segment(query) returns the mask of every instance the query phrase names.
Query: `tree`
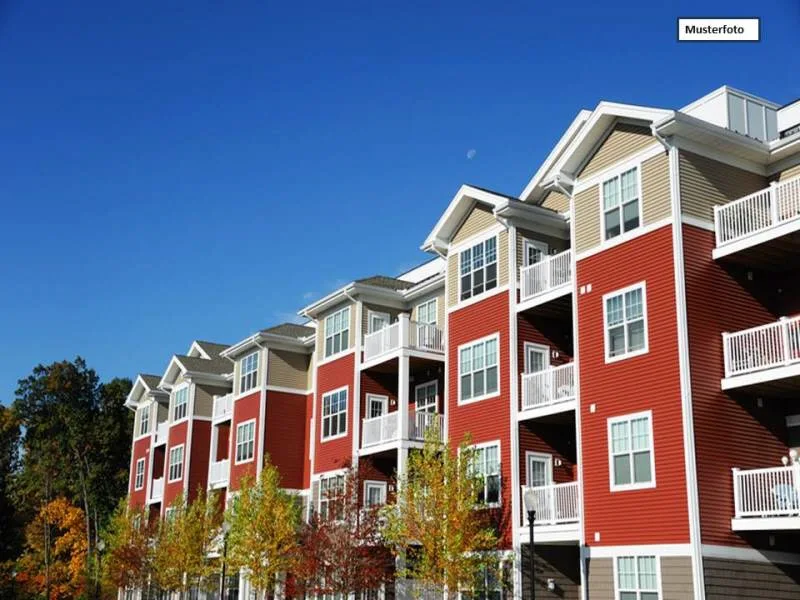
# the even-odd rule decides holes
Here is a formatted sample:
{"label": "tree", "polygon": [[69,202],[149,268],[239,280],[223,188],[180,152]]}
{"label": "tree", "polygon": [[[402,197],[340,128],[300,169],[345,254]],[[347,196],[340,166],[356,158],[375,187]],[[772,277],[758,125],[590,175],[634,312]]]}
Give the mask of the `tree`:
{"label": "tree", "polygon": [[194,500],[187,504],[183,496],[179,496],[173,503],[174,511],[166,518],[161,521],[156,533],[152,561],[152,576],[158,586],[165,591],[180,591],[182,599],[190,588],[201,585],[204,579],[213,574],[215,567],[209,559],[209,554],[216,550],[219,544],[219,535],[222,515],[219,509],[219,503],[215,494],[206,495],[200,490]]}
{"label": "tree", "polygon": [[225,518],[230,527],[228,535],[228,564],[232,570],[245,569],[254,588],[261,591],[264,597],[273,589],[281,575],[290,572],[297,563],[298,533],[300,518],[300,507],[293,497],[280,488],[280,473],[267,457],[261,473],[257,481],[247,478],[243,480],[239,492],[226,514]]}
{"label": "tree", "polygon": [[41,507],[35,518],[26,527],[26,551],[18,562],[29,592],[43,595],[50,600],[57,600],[77,597],[86,589],[86,563],[88,547],[83,530],[85,520],[82,509],[73,505],[65,498],[59,497]]}
{"label": "tree", "polygon": [[302,589],[308,594],[340,594],[345,597],[353,593],[358,600],[364,591],[376,589],[390,580],[392,573],[392,559],[380,536],[381,526],[380,507],[375,506],[362,508],[359,495],[363,482],[356,469],[351,468],[342,476],[340,484],[327,491],[327,515],[313,513],[309,522],[302,530],[300,559],[294,572]]}
{"label": "tree", "polygon": [[126,499],[121,499],[103,536],[106,546],[103,565],[103,580],[114,588],[143,588],[148,583],[153,557],[152,543],[155,532],[147,516],[146,510],[141,507],[129,508]]}
{"label": "tree", "polygon": [[383,511],[386,519],[383,535],[395,554],[402,559],[398,568],[398,577],[410,578],[436,588],[445,590],[453,598],[461,588],[471,587],[476,577],[485,569],[497,569],[498,559],[489,552],[497,547],[497,536],[487,511],[477,510],[476,503],[483,488],[483,482],[473,469],[475,451],[469,445],[469,438],[465,438],[456,451],[447,444],[439,442],[439,433],[433,427],[427,431],[423,450],[409,454],[407,473],[400,481],[396,503]]}
{"label": "tree", "polygon": [[19,467],[19,447],[21,434],[18,419],[11,408],[0,405],[0,564],[16,558],[19,554],[20,547],[22,541],[18,514],[12,496],[12,486]]}

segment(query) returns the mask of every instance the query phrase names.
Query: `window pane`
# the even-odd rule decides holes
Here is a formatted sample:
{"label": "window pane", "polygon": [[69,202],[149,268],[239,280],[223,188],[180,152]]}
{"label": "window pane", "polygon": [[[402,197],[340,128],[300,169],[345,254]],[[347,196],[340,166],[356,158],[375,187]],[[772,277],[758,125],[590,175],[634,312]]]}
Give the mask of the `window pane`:
{"label": "window pane", "polygon": [[605,224],[606,238],[610,239],[621,234],[620,225],[620,214],[619,209],[614,209],[609,212],[605,213]]}
{"label": "window pane", "polygon": [[497,340],[490,340],[485,343],[485,364],[489,366],[497,364]]}
{"label": "window pane", "polygon": [[496,261],[496,238],[491,238],[485,241],[485,261],[487,265],[492,262]]}
{"label": "window pane", "polygon": [[638,560],[639,584],[639,588],[643,590],[657,590],[656,571],[656,558],[651,556],[649,557],[639,557]]}
{"label": "window pane", "polygon": [[642,288],[638,288],[625,293],[625,315],[627,320],[635,319],[642,316]]}
{"label": "window pane", "polygon": [[460,372],[465,373],[472,371],[472,362],[471,364],[472,348],[465,348],[461,350],[460,359]]}
{"label": "window pane", "polygon": [[761,140],[765,140],[765,128],[763,110],[761,105],[747,99],[747,106],[746,110],[747,116],[748,136]]}
{"label": "window pane", "polygon": [[487,477],[487,491],[486,500],[484,500],[488,503],[495,503],[499,502],[500,496],[500,478],[496,474],[491,476]]}
{"label": "window pane", "polygon": [[636,589],[635,560],[633,557],[620,557],[618,560],[618,584],[621,589]]}
{"label": "window pane", "polygon": [[638,201],[634,201],[623,205],[623,219],[624,231],[626,232],[636,228],[639,226],[639,208]]}
{"label": "window pane", "polygon": [[606,302],[607,322],[608,326],[617,325],[623,321],[623,309],[622,296],[613,296],[615,297],[608,298]]}
{"label": "window pane", "polygon": [[619,181],[617,177],[603,183],[603,193],[604,209],[607,210],[619,204]]}
{"label": "window pane", "polygon": [[473,375],[473,395],[477,396],[484,395],[485,391],[484,371],[476,371]]}
{"label": "window pane", "polygon": [[614,468],[614,481],[615,485],[625,485],[631,483],[630,464],[630,456],[627,454],[619,456],[615,456],[613,460]]}
{"label": "window pane", "polygon": [[643,418],[638,418],[631,421],[632,444],[632,448],[634,451],[645,450],[649,450],[649,418],[645,417]]}
{"label": "window pane", "polygon": [[631,352],[643,349],[645,344],[644,341],[644,320],[639,320],[629,324],[628,329],[628,352]]}
{"label": "window pane", "polygon": [[473,370],[482,369],[484,366],[484,357],[485,347],[484,343],[480,343],[473,346]]}
{"label": "window pane", "polygon": [[624,326],[620,326],[609,330],[609,355],[612,357],[620,355],[624,353]]}
{"label": "window pane", "polygon": [[467,274],[461,277],[461,298],[462,300],[470,298],[472,293],[471,286],[471,275]]}
{"label": "window pane", "polygon": [[486,392],[491,393],[496,392],[498,388],[497,373],[497,367],[491,367],[486,370]]}
{"label": "window pane", "polygon": [[611,427],[612,441],[612,453],[616,454],[629,451],[629,424],[626,420],[625,422],[620,422],[612,423]]}
{"label": "window pane", "polygon": [[463,400],[468,399],[472,397],[471,380],[471,375],[462,375],[461,380],[461,399]]}
{"label": "window pane", "polygon": [[460,257],[460,271],[462,275],[471,272],[471,251],[472,250],[468,249],[461,252]]}
{"label": "window pane", "polygon": [[650,458],[650,451],[646,452],[634,453],[634,483],[643,483],[652,481]]}
{"label": "window pane", "polygon": [[638,198],[638,181],[637,168],[634,168],[621,175],[621,199],[622,203],[627,203],[634,199]]}
{"label": "window pane", "polygon": [[488,290],[496,287],[497,281],[497,263],[495,262],[485,268],[486,284],[486,289]]}
{"label": "window pane", "polygon": [[482,267],[484,263],[483,246],[482,243],[473,247],[472,250],[473,255],[472,262],[473,270],[478,269]]}
{"label": "window pane", "polygon": [[745,112],[744,99],[740,98],[740,97],[729,94],[728,99],[729,127],[732,130],[742,134],[746,133],[745,118]]}
{"label": "window pane", "polygon": [[480,270],[474,271],[472,276],[473,280],[472,290],[473,296],[483,292],[484,272],[482,268]]}
{"label": "window pane", "polygon": [[620,600],[638,600],[636,592],[620,592]]}

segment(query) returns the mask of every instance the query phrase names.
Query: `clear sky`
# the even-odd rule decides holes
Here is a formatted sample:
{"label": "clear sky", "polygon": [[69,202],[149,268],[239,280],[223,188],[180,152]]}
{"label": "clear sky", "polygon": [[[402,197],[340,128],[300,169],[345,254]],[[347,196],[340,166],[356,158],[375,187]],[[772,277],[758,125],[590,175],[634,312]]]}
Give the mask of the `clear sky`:
{"label": "clear sky", "polygon": [[[800,3],[795,0],[768,2],[536,2],[507,3],[289,2],[0,2],[0,348],[0,402],[10,402],[18,379],[38,363],[83,355],[104,379],[144,372],[163,373],[171,354],[185,352],[194,338],[233,343],[258,329],[293,317],[299,308],[354,277],[397,273],[425,258],[419,246],[461,183],[468,182],[517,195],[580,108],[591,108],[601,99],[677,108],[725,83],[785,104],[800,96]],[[761,16],[762,44],[677,44],[676,16]]]}

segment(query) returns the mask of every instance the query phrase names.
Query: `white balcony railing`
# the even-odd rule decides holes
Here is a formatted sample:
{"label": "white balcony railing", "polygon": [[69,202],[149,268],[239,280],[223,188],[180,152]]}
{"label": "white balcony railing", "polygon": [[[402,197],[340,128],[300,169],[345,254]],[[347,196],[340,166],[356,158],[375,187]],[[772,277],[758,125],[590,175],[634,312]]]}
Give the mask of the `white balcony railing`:
{"label": "white balcony railing", "polygon": [[800,516],[800,463],[787,466],[747,470],[733,469],[734,501],[736,518],[793,516]]}
{"label": "white balcony railing", "polygon": [[764,189],[727,204],[715,206],[714,213],[717,248],[740,240],[790,221],[800,218],[800,176],[780,183],[775,183]]}
{"label": "white balcony railing", "polygon": [[438,427],[439,437],[439,441],[444,441],[444,416],[439,414],[428,412],[416,412],[410,416],[409,438],[415,440],[424,441],[426,433],[430,428]]}
{"label": "white balcony railing", "polygon": [[378,417],[363,419],[362,424],[362,447],[365,447],[399,439],[399,421],[398,417],[399,413],[396,411]]}
{"label": "white balcony railing", "polygon": [[[536,510],[534,526],[545,525],[554,525],[578,522],[580,515],[578,482],[568,482],[570,483],[551,484],[539,487],[522,487],[522,498],[530,488],[534,493]],[[528,526],[527,514],[524,514],[524,524]]]}
{"label": "white balcony railing", "polygon": [[157,424],[154,434],[154,444],[157,445],[164,444],[167,442],[169,426],[168,422],[165,421]]}
{"label": "white balcony railing", "polygon": [[788,365],[800,362],[800,316],[789,318],[785,318],[773,323],[733,333],[723,333],[725,376],[729,377]]}
{"label": "white balcony railing", "polygon": [[223,485],[227,484],[229,476],[229,459],[225,459],[220,461],[211,461],[209,469],[209,485]]}
{"label": "white balcony railing", "polygon": [[233,394],[225,394],[227,395],[214,397],[213,406],[213,420],[226,420],[231,418],[233,406]]}
{"label": "white balcony railing", "polygon": [[435,325],[408,320],[408,315],[400,315],[400,319],[396,322],[381,329],[364,336],[364,358],[365,362],[389,352],[405,347],[416,349],[428,352],[444,353],[444,338],[443,331]]}
{"label": "white balcony railing", "polygon": [[153,479],[151,482],[150,497],[152,501],[159,501],[163,498],[164,486],[164,480],[163,475],[162,477]]}
{"label": "white balcony railing", "polygon": [[571,249],[558,254],[552,255],[537,263],[520,268],[520,301],[522,302],[555,289],[571,283],[572,279],[572,254]]}
{"label": "white balcony railing", "polygon": [[574,370],[574,362],[551,368],[540,371],[522,375],[522,410],[545,407],[575,399]]}

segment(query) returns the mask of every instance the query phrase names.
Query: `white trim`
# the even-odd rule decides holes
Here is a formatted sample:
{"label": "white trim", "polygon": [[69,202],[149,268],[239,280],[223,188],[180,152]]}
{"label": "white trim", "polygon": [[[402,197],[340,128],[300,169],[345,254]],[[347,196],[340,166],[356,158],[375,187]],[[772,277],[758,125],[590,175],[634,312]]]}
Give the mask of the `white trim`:
{"label": "white trim", "polygon": [[708,231],[713,232],[716,230],[713,221],[709,221],[691,215],[685,214],[681,214],[681,222],[688,225]]}
{"label": "white trim", "polygon": [[787,552],[768,550],[762,550],[746,547],[738,547],[702,544],[702,553],[703,557],[722,559],[763,563],[776,563],[783,564],[800,565],[800,554]]}
{"label": "white trim", "polygon": [[731,518],[731,527],[732,531],[796,531],[800,530],[800,516],[779,516],[781,517],[741,518]]}
{"label": "white trim", "polygon": [[186,447],[183,454],[183,467],[184,471],[182,474],[184,496],[188,499],[190,480],[190,475],[188,471],[191,461],[191,453],[193,445],[193,435],[195,407],[196,384],[193,381],[190,385],[189,412],[189,421],[187,425]]}
{"label": "white trim", "polygon": [[[238,395],[244,395],[253,393],[259,385],[259,378],[261,374],[261,355],[260,348],[250,352],[238,359],[235,369],[236,377],[234,384]],[[245,373],[243,369],[245,362],[250,360],[255,355],[255,369]],[[242,388],[242,379],[252,375],[252,385],[244,391]]]}
{"label": "white trim", "polygon": [[391,324],[391,316],[389,312],[375,311],[367,308],[367,323],[368,329],[367,334],[377,331],[372,329],[372,320],[373,316],[385,318],[386,328]]}
{"label": "white trim", "polygon": [[474,234],[456,243],[449,246],[448,251],[448,255],[454,255],[469,247],[473,246],[490,238],[496,236],[506,228],[500,223],[495,223],[490,227]]}
{"label": "white trim", "polygon": [[548,485],[554,483],[553,478],[553,474],[554,462],[552,454],[533,451],[525,451],[525,483],[526,487],[531,487],[530,458],[540,459],[546,462],[546,481],[544,485]]}
{"label": "white trim", "polygon": [[382,502],[378,505],[385,505],[387,501],[387,495],[388,485],[386,481],[370,480],[365,480],[364,483],[363,492],[362,505],[366,507],[368,506],[366,503],[368,495],[369,488],[380,488],[382,495]]}
{"label": "white trim", "polygon": [[712,252],[712,256],[715,260],[764,243],[779,238],[783,237],[800,230],[800,220],[794,218],[793,220],[787,221],[746,237],[727,243],[719,247],[715,247]]}
{"label": "white trim", "polygon": [[[329,359],[340,354],[354,346],[351,342],[351,336],[352,314],[353,304],[348,304],[322,317],[322,353],[325,358]],[[346,327],[341,328],[340,330],[329,335],[327,325],[329,320],[344,312],[347,312]],[[346,346],[343,344],[338,352],[332,352],[329,356],[327,353],[327,340],[336,336],[337,334],[340,335],[340,343],[345,337],[341,335],[345,330],[347,331]],[[340,323],[344,320],[340,318]]]}
{"label": "white trim", "polygon": [[791,365],[766,369],[762,371],[758,371],[729,377],[721,379],[721,389],[726,390],[738,388],[781,379],[800,376],[800,363]]}
{"label": "white trim", "polygon": [[[458,301],[463,302],[476,298],[480,298],[500,286],[500,251],[499,244],[500,240],[499,231],[481,239],[470,245],[465,246],[456,252],[451,251],[457,261]],[[462,287],[461,256],[463,252],[470,251],[477,245],[482,245],[483,264],[479,269],[483,274],[483,291],[477,294],[470,292],[470,297],[462,300]],[[495,264],[495,284],[493,288],[487,288],[486,268],[490,264]],[[494,248],[495,258],[493,263],[487,263],[486,258],[486,245],[489,240],[494,240]],[[472,282],[476,271],[472,265],[475,261],[470,254],[470,281]]]}
{"label": "white trim", "polygon": [[[646,593],[652,593],[653,589],[643,590],[640,589],[640,581],[638,563],[638,558],[653,558],[655,563],[656,571],[656,591],[658,600],[664,600],[661,572],[661,556],[650,554],[618,554],[612,558],[613,581],[614,595],[615,600],[620,599],[619,577],[618,564],[620,558],[633,558],[635,566],[636,592],[637,597],[641,597],[642,590]],[[624,590],[628,592],[632,590]]]}
{"label": "white trim", "polygon": [[389,403],[389,395],[368,393],[365,396],[366,413],[370,416],[364,417],[368,419],[373,418],[370,413],[371,405],[370,403],[373,399],[381,402],[383,409],[380,416],[386,415],[388,413]]}
{"label": "white trim", "polygon": [[[598,183],[598,189],[601,236],[601,244],[606,245],[618,238],[629,239],[632,233],[644,225],[643,220],[643,201],[642,176],[642,164],[638,163],[628,168],[613,171],[605,178]],[[637,191],[636,197],[638,216],[638,225],[630,230],[626,231],[624,227],[623,201],[622,194],[622,175],[636,169]],[[608,238],[605,223],[605,214],[607,211],[605,207],[605,199],[603,193],[603,188],[604,184],[616,178],[618,182],[619,198],[619,202],[615,208],[619,212],[620,224],[619,222],[620,231],[619,235]]]}
{"label": "white trim", "polygon": [[[500,350],[500,333],[496,332],[489,335],[463,343],[456,348],[456,362],[458,380],[457,387],[457,405],[461,406],[500,396],[501,392],[501,375],[500,370],[502,364]],[[461,395],[461,368],[460,357],[462,348],[475,345],[481,343],[485,343],[492,340],[495,341],[497,356],[496,362],[497,374],[497,391],[490,393],[485,393],[480,396],[474,396],[466,400],[462,400]],[[486,372],[485,353],[484,356],[484,366],[483,371]],[[484,388],[487,383],[484,377]]]}
{"label": "white trim", "polygon": [[[321,394],[320,403],[321,408],[320,417],[320,443],[324,443],[346,437],[349,430],[350,408],[350,397],[349,384],[338,388],[326,391]],[[346,391],[345,414],[345,428],[343,432],[339,432],[334,435],[330,435],[326,437],[323,435],[324,429],[324,404],[325,398],[341,392]],[[342,413],[336,412],[337,416]]]}
{"label": "white trim", "polygon": [[[656,488],[656,479],[654,451],[655,446],[653,432],[654,431],[652,410],[644,411],[611,417],[607,418],[607,447],[609,466],[609,483],[611,492],[620,492]],[[613,461],[614,455],[613,450],[612,429],[612,425],[621,422],[628,422],[629,426],[629,441],[632,441],[633,432],[630,426],[631,421],[647,417],[648,421],[650,452],[651,481],[646,482],[636,483],[632,481],[628,484],[615,484],[614,479],[615,474]],[[634,450],[631,443],[628,453],[631,459],[631,475],[633,480],[634,467],[633,460]]]}
{"label": "white trim", "polygon": [[530,373],[529,368],[530,368],[529,357],[529,350],[534,350],[541,351],[545,356],[545,363],[543,370],[550,368],[550,354],[551,350],[549,346],[533,342],[526,341],[523,345],[524,373],[526,374]]}
{"label": "white trim", "polygon": [[440,412],[439,407],[440,403],[440,399],[438,382],[438,378],[437,378],[420,383],[414,386],[414,395],[415,413],[419,412],[419,408],[417,404],[417,391],[419,388],[428,387],[433,384],[435,391],[434,397],[435,395],[434,405],[436,409],[434,412],[438,414]]}
{"label": "white trim", "polygon": [[[499,483],[498,496],[498,501],[491,503],[484,503],[478,506],[481,509],[502,507],[503,499],[502,491],[503,485],[502,463],[501,459],[502,455],[502,447],[500,438],[495,440],[472,444],[468,448],[475,450],[496,446],[497,448],[497,459]],[[486,490],[486,478],[484,474],[484,490]]]}
{"label": "white trim", "polygon": [[346,357],[351,354],[353,354],[356,352],[355,347],[353,347],[346,350],[330,356],[322,360],[317,363],[317,368],[324,365]]}
{"label": "white trim", "polygon": [[[729,151],[723,151],[718,148],[710,146],[696,140],[685,137],[680,137],[674,136],[672,144],[680,150],[684,150],[730,166],[766,177],[771,175],[769,165],[765,165],[754,160],[737,155]],[[748,140],[745,136],[741,136],[743,140]],[[708,125],[715,127],[712,123]],[[722,128],[723,131],[730,131]],[[740,135],[731,131],[735,135]],[[708,137],[706,141],[711,141]]]}
{"label": "white trim", "polygon": [[[256,418],[253,418],[237,423],[235,430],[234,447],[234,465],[244,464],[254,462],[257,451],[256,446],[256,430],[255,425],[257,420]],[[238,448],[240,445],[239,433],[241,429],[250,425],[254,425],[252,430],[253,434],[253,452],[249,459],[238,460]],[[250,442],[245,442],[241,445],[249,443]]]}
{"label": "white trim", "polygon": [[[478,296],[465,300],[447,308],[447,313],[448,315],[459,310],[473,305],[493,297],[498,294],[503,293],[508,291],[510,286],[508,284],[504,284],[493,289]],[[512,277],[510,273],[508,277]]]}
{"label": "white trim", "polygon": [[413,309],[412,309],[415,316],[415,320],[419,323],[423,323],[424,322],[420,319],[419,312],[420,307],[433,303],[434,308],[433,313],[436,320],[432,323],[426,323],[432,325],[439,326],[438,310],[438,306],[439,296],[435,296],[425,300],[414,305]]}
{"label": "white trim", "polygon": [[[191,384],[185,381],[180,384],[172,388],[170,392],[170,398],[168,420],[171,424],[177,424],[189,419],[191,415],[190,410],[190,390]],[[178,392],[185,389],[187,390],[186,402],[185,405],[186,410],[184,416],[178,419],[175,419],[175,410],[177,406],[176,401],[176,396]]]}
{"label": "white trim", "polygon": [[663,153],[664,149],[660,142],[654,140],[653,144],[641,150],[621,161],[613,164],[603,169],[584,178],[579,178],[575,180],[573,190],[573,195],[580,193],[595,185],[599,185],[605,180],[612,178],[615,173],[618,174],[637,166],[641,167],[641,164]]}
{"label": "white trim", "polygon": [[540,251],[546,260],[549,255],[550,248],[548,243],[540,240],[530,239],[523,236],[523,264],[521,267],[529,266],[536,263],[528,263],[528,249],[532,247]]}
{"label": "white trim", "polygon": [[[144,489],[145,485],[146,467],[145,462],[147,458],[143,457],[136,460],[135,464],[134,479],[134,490],[137,491]],[[137,482],[139,478],[139,473],[138,471],[140,462],[142,465],[141,484],[137,485]]]}
{"label": "white trim", "polygon": [[576,261],[590,257],[642,236],[650,233],[665,226],[671,225],[673,221],[673,215],[669,216],[632,230],[628,236],[618,236],[609,241],[604,244],[598,244],[592,248],[584,251],[576,256]]}
{"label": "white trim", "polygon": [[[364,303],[362,299],[355,304],[355,350],[353,370],[353,375],[352,412],[350,412],[350,405],[351,399],[349,390],[348,392],[348,411],[346,420],[352,420],[351,453],[350,461],[357,461],[358,453],[361,443],[361,368],[363,357],[363,345],[364,341],[363,320]],[[347,427],[349,431],[350,426],[348,423]]]}
{"label": "white trim", "polygon": [[[263,355],[263,365],[259,366],[263,368],[263,375],[260,379],[259,409],[258,430],[256,440],[254,446],[254,455],[257,459],[256,466],[256,478],[260,477],[264,464],[264,458],[266,439],[266,413],[267,397],[266,386],[269,374],[269,349],[259,346]],[[259,364],[261,363],[261,359],[259,359]]]}
{"label": "white trim", "polygon": [[601,558],[613,558],[617,556],[645,556],[652,555],[662,557],[671,557],[690,556],[691,552],[691,544],[667,544],[645,545],[600,546],[586,546],[584,550],[587,556],[592,559]]}
{"label": "white trim", "polygon": [[[166,461],[167,483],[174,483],[180,481],[184,478],[184,470],[186,455],[185,448],[186,444],[185,443],[172,446],[170,446],[167,452]],[[171,467],[172,463],[171,458],[173,450],[181,449],[181,476],[176,478],[171,478]]]}
{"label": "white trim", "polygon": [[[649,353],[648,316],[647,304],[646,281],[643,280],[634,284],[607,293],[602,296],[604,348],[604,358],[605,364],[613,363],[632,358]],[[626,314],[627,310],[624,304],[624,294],[641,288],[642,296],[642,312],[643,324],[644,346],[640,349],[632,351],[627,351],[628,333],[628,324]],[[612,357],[609,354],[609,328],[607,318],[607,300],[617,296],[623,296],[623,319],[622,324],[624,332],[625,353]]]}
{"label": "white trim", "polygon": [[313,393],[313,389],[303,389],[272,385],[267,385],[265,389],[268,393],[269,391],[276,392],[293,394],[298,395],[307,395]]}

